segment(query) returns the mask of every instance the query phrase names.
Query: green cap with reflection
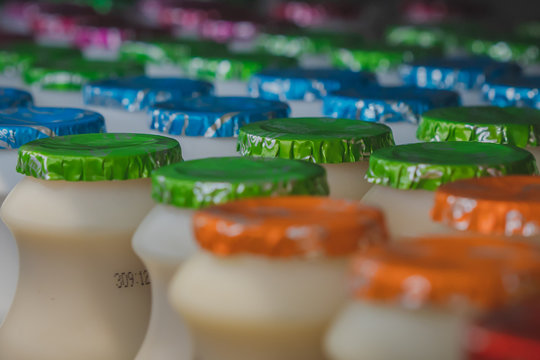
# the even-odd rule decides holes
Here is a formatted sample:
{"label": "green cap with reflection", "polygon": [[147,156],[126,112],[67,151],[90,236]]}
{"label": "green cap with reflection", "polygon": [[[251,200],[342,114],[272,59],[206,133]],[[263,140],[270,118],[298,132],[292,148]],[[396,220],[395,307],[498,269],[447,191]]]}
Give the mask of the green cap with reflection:
{"label": "green cap with reflection", "polygon": [[401,145],[376,151],[371,155],[366,179],[372,183],[400,189],[414,189],[435,190],[443,184],[462,179],[489,176],[499,176],[517,174],[531,175],[538,173],[534,156],[528,151],[512,146],[487,143],[467,142],[432,142]]}
{"label": "green cap with reflection", "polygon": [[144,64],[150,63],[159,64],[179,64],[187,57],[194,56],[198,53],[212,51],[220,51],[224,52],[228,50],[225,44],[201,40],[195,40],[184,39],[180,40],[161,40],[145,41],[141,40],[137,41],[127,41],[122,44],[119,50],[119,56],[121,60],[126,61],[126,60]]}
{"label": "green cap with reflection", "polygon": [[356,120],[328,118],[287,118],[268,120],[247,125],[240,128],[238,139],[238,149],[243,156],[275,157],[302,160],[318,163],[340,163],[361,161],[367,159],[373,151],[395,145],[391,129],[385,125],[381,124]]}
{"label": "green cap with reflection", "polygon": [[418,139],[425,141],[461,141],[493,143],[514,145],[522,148],[540,146],[540,110],[529,108],[482,106],[472,107],[452,107],[429,110],[423,114],[417,132]]}
{"label": "green cap with reflection", "polygon": [[124,77],[144,74],[144,66],[135,63],[125,62],[101,61],[91,61],[80,58],[68,58],[58,60],[53,62],[41,61],[37,61],[29,65],[24,69],[23,74],[24,81],[28,84],[51,90],[79,90],[85,83],[112,77]]}
{"label": "green cap with reflection", "polygon": [[417,47],[366,44],[354,47],[344,47],[334,50],[331,54],[333,66],[343,68],[347,68],[354,71],[369,71],[376,72],[387,71],[400,65],[406,62],[410,62],[417,59],[432,56],[436,56],[442,52],[434,48],[429,49]]}
{"label": "green cap with reflection", "polygon": [[295,67],[297,64],[297,60],[293,58],[254,53],[250,54],[209,52],[208,54],[201,53],[194,56],[186,57],[181,63],[182,68],[187,76],[210,81],[215,80],[247,80],[256,73],[264,69],[271,68],[284,68]]}
{"label": "green cap with reflection", "polygon": [[149,178],[152,171],[163,166],[182,161],[181,147],[176,140],[167,137],[147,134],[104,133],[72,135],[40,139],[28,143],[20,147],[17,168],[18,172],[28,176],[46,180],[85,181],[126,180],[132,179]]}
{"label": "green cap with reflection", "polygon": [[228,202],[239,199],[266,196],[303,195],[327,195],[329,191],[324,168],[318,165],[296,160],[232,157],[208,158],[188,161],[161,168],[152,174],[152,196],[158,202],[184,208],[199,208]]}
{"label": "green cap with reflection", "polygon": [[78,49],[48,47],[32,44],[34,43],[16,43],[18,44],[9,45],[0,49],[0,71],[15,69],[20,71],[26,68],[36,61],[52,64],[59,60],[72,59],[82,59],[82,54]]}

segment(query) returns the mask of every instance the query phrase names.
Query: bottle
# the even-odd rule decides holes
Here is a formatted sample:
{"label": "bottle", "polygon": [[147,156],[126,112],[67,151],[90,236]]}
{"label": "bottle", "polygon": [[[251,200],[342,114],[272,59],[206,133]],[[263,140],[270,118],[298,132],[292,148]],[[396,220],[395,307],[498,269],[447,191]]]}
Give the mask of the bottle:
{"label": "bottle", "polygon": [[359,360],[363,359],[384,360],[396,359],[407,360],[429,359],[450,360],[466,359],[464,345],[468,325],[479,316],[506,304],[510,304],[538,293],[540,284],[539,270],[540,248],[536,245],[520,242],[511,242],[501,239],[478,236],[435,236],[414,239],[407,243],[393,244],[385,248],[374,248],[354,257],[351,263],[349,281],[352,298],[336,318],[327,333],[325,340],[325,351],[330,360]]}
{"label": "bottle", "polygon": [[246,124],[274,118],[287,118],[291,110],[285,102],[245,97],[225,97],[203,96],[195,98],[166,102],[153,105],[150,110],[151,118],[150,128],[172,136],[179,140],[185,149],[183,155],[184,159],[189,160],[210,157],[238,156],[237,147],[237,139],[239,128]]}
{"label": "bottle", "polygon": [[487,143],[457,142],[444,142],[408,144],[375,151],[370,158],[369,168],[366,177],[368,181],[374,184],[362,199],[364,203],[382,208],[387,216],[389,230],[392,235],[402,237],[415,236],[432,233],[449,233],[449,228],[433,221],[430,215],[435,199],[435,190],[443,184],[462,179],[506,175],[530,175],[539,173],[533,155],[527,151],[513,146]]}
{"label": "bottle", "polygon": [[328,191],[324,170],[317,165],[294,160],[229,157],[222,158],[209,158],[182,162],[165,167],[154,172],[152,178],[154,199],[157,203],[140,225],[133,239],[133,247],[148,269],[152,283],[152,310],[150,322],[145,340],[136,358],[138,360],[156,359],[165,360],[193,359],[193,345],[188,331],[184,322],[176,316],[167,299],[167,290],[174,273],[189,258],[200,251],[194,238],[191,225],[193,213],[199,209],[244,198],[284,195],[326,195]]}
{"label": "bottle", "polygon": [[17,170],[26,176],[14,188],[3,203],[0,214],[17,241],[20,257],[20,275],[14,302],[0,331],[0,359],[35,359],[50,360],[75,359],[126,360],[133,359],[143,339],[150,312],[150,284],[147,271],[131,248],[131,240],[136,228],[153,206],[150,194],[150,172],[159,167],[182,160],[180,146],[174,139],[154,135],[136,134],[86,134],[62,136],[36,140],[20,147]]}
{"label": "bottle", "polygon": [[345,119],[323,118],[291,118],[270,120],[247,125],[241,128],[238,139],[238,147],[242,156],[276,157],[303,160],[320,164],[326,169],[331,197],[342,198],[353,200],[360,200],[372,185],[363,179],[367,170],[371,153],[381,148],[390,147],[394,145],[391,129],[385,125]]}
{"label": "bottle", "polygon": [[[0,205],[14,186],[22,179],[23,175],[16,172],[18,153],[18,148],[26,143],[34,140],[51,136],[60,136],[70,134],[100,133],[105,131],[105,122],[102,116],[96,113],[80,109],[64,108],[43,108],[31,106],[32,98],[28,92],[11,89],[0,89],[4,96],[0,95],[0,103],[10,103],[19,107],[0,109]],[[5,275],[0,288],[0,323],[2,322],[9,309],[15,293],[19,268],[18,263],[18,252],[15,240],[4,223],[0,220],[0,272]]]}
{"label": "bottle", "polygon": [[172,282],[170,292],[171,303],[187,323],[195,342],[196,358],[202,360],[323,360],[322,339],[326,328],[333,317],[346,300],[345,280],[346,264],[351,254],[359,250],[386,243],[387,239],[382,212],[378,210],[345,200],[303,196],[263,198],[242,200],[199,211],[194,218],[194,233],[202,251],[191,258],[179,269]]}

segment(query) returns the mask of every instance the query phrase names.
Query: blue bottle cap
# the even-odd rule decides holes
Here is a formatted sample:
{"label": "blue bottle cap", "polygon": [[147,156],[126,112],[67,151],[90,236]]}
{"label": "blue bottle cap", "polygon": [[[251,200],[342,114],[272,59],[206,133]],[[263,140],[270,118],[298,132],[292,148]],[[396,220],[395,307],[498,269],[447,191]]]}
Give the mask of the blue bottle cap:
{"label": "blue bottle cap", "polygon": [[25,91],[12,88],[0,88],[0,109],[3,109],[11,107],[21,107],[28,106],[33,104],[33,99],[30,93]]}
{"label": "blue bottle cap", "polygon": [[443,89],[477,89],[481,87],[487,78],[497,78],[510,75],[520,75],[521,69],[517,64],[497,62],[487,57],[461,57],[459,58],[440,58],[416,61],[412,63],[403,65],[399,69],[400,75],[406,85],[416,86],[424,88]]}
{"label": "blue bottle cap", "polygon": [[460,97],[456,92],[445,90],[436,90],[405,86],[403,87],[370,87],[359,89],[351,89],[335,92],[324,98],[323,109],[323,115],[338,118],[345,118],[382,123],[404,121],[415,123],[419,122],[421,113],[434,108],[456,106],[460,106]]}
{"label": "blue bottle cap", "polygon": [[213,85],[207,82],[182,78],[154,78],[143,76],[133,77],[114,79],[110,79],[88,83],[83,88],[83,99],[85,104],[114,108],[120,108],[131,112],[144,110],[156,103],[168,101],[175,101],[197,96],[209,95],[213,93]]}
{"label": "blue bottle cap", "polygon": [[95,112],[80,109],[70,108],[38,107],[31,107],[8,108],[0,110],[0,149],[15,149],[31,141],[38,139],[55,136],[61,136],[75,134],[98,133],[105,132],[105,122],[103,116]]}
{"label": "blue bottle cap", "polygon": [[499,106],[517,106],[530,107],[540,109],[540,76],[518,76],[516,77],[510,77],[495,79],[491,79],[482,87],[482,91],[486,99],[494,105]]}
{"label": "blue bottle cap", "polygon": [[206,96],[156,104],[151,109],[151,128],[168,134],[177,135],[213,137],[230,137],[237,136],[240,127],[253,122],[277,118],[284,118],[289,116],[290,110],[289,106],[284,102],[253,98],[245,97],[223,97]]}
{"label": "blue bottle cap", "polygon": [[375,75],[367,72],[355,72],[347,70],[327,69],[307,69],[294,68],[290,69],[268,69],[260,72],[251,77],[248,84],[248,93],[254,97],[260,97],[272,100],[298,100],[311,101],[322,98],[331,92],[348,88],[357,88],[376,83]]}

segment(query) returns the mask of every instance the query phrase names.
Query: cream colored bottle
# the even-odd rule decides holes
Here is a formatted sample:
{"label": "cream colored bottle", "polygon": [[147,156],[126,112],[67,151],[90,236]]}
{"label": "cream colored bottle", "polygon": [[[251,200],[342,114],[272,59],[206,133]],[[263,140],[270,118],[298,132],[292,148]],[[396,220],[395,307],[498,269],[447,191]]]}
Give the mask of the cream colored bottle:
{"label": "cream colored bottle", "polygon": [[[151,159],[157,152],[162,164],[181,159],[178,144],[174,140],[156,136],[121,134],[91,134],[44,139],[22,146],[19,158],[19,169],[27,175],[12,191],[2,206],[1,216],[17,240],[20,256],[20,275],[14,302],[0,333],[0,358],[18,360],[58,360],[87,359],[114,360],[133,359],[145,333],[150,311],[150,282],[147,270],[131,249],[130,242],[136,227],[153,206],[150,196],[150,180],[144,177],[157,163]],[[53,161],[78,156],[86,171],[76,174],[77,166],[59,174],[58,168],[54,169]],[[132,174],[126,179],[107,179],[100,167],[93,167],[94,162],[103,164],[104,169],[117,167],[118,174]],[[149,159],[151,164],[145,169],[133,172],[126,169]],[[119,161],[113,158],[121,151],[124,158]],[[41,156],[53,147],[53,155]]]}
{"label": "cream colored bottle", "polygon": [[167,290],[175,272],[188,259],[200,251],[192,232],[192,216],[196,209],[246,197],[303,194],[326,195],[328,190],[323,169],[316,165],[293,160],[228,157],[186,161],[165,167],[153,173],[153,193],[157,204],[143,220],[133,238],[133,247],[148,269],[152,282],[152,308],[151,319],[145,339],[137,355],[136,360],[176,360],[193,359],[194,350],[191,337],[184,322],[178,318],[168,301]]}
{"label": "cream colored bottle", "polygon": [[[405,244],[396,244],[358,254],[351,263],[349,285],[353,296],[328,329],[324,343],[326,354],[330,360],[391,360],[395,359],[410,360],[428,359],[453,360],[463,360],[467,359],[464,348],[468,324],[478,316],[506,304],[515,302],[527,294],[538,293],[540,284],[537,274],[539,268],[540,248],[526,243],[510,242],[501,239],[475,236],[462,237],[440,236],[432,236],[424,238],[416,238]],[[514,280],[511,287],[507,286],[510,278]]]}
{"label": "cream colored bottle", "polygon": [[538,173],[534,157],[528,151],[503,145],[486,143],[458,142],[452,141],[401,145],[376,151],[371,155],[367,179],[374,186],[363,196],[362,203],[379,207],[385,212],[390,233],[394,237],[409,237],[427,234],[446,234],[455,231],[450,228],[432,220],[431,211],[435,201],[435,190],[441,185],[460,179],[518,174],[530,175]]}
{"label": "cream colored bottle", "polygon": [[301,197],[281,197],[251,199],[233,202],[198,212],[194,217],[195,235],[203,251],[189,259],[179,270],[171,284],[170,297],[173,306],[187,323],[194,340],[197,360],[323,360],[322,340],[326,328],[333,317],[346,300],[345,276],[347,261],[352,253],[372,245],[386,243],[386,237],[382,213],[375,209],[360,206],[357,202],[305,196]]}

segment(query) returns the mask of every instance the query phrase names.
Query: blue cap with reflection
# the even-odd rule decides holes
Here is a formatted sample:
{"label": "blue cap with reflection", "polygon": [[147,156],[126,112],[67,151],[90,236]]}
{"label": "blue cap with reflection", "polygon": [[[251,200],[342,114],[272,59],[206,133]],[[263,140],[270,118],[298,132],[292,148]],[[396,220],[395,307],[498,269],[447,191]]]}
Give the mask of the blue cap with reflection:
{"label": "blue cap with reflection", "polygon": [[237,136],[240,127],[253,122],[277,118],[284,118],[289,116],[290,110],[289,106],[284,102],[245,97],[222,97],[207,96],[157,104],[151,108],[151,128],[166,133],[176,135],[214,137],[230,137]]}
{"label": "blue cap with reflection", "polygon": [[16,108],[0,109],[0,149],[14,149],[34,140],[48,137],[90,133],[98,133],[105,132],[105,122],[103,116],[95,112],[80,109],[70,108],[36,107],[20,107]]}
{"label": "blue cap with reflection", "polygon": [[196,80],[181,78],[155,78],[144,76],[134,77],[111,79],[104,80],[88,83],[83,87],[83,99],[85,104],[106,107],[123,109],[130,112],[146,110],[155,103],[169,101],[176,101],[192,97],[208,95],[213,93],[213,85],[205,81]]}
{"label": "blue cap with reflection", "polygon": [[11,88],[0,88],[0,109],[3,109],[11,107],[23,107],[28,106],[33,104],[33,99],[30,93],[22,90]]}
{"label": "blue cap with reflection", "polygon": [[312,101],[320,99],[334,91],[349,88],[358,88],[377,83],[375,75],[367,72],[356,72],[347,70],[329,69],[307,69],[293,68],[291,69],[267,69],[256,74],[251,77],[248,84],[248,92],[250,96],[263,98],[271,100],[297,100]]}
{"label": "blue cap with reflection", "polygon": [[447,90],[436,90],[405,86],[403,87],[375,87],[337,91],[324,98],[323,107],[323,115],[338,118],[347,118],[380,123],[404,121],[418,123],[421,113],[434,108],[442,107],[459,106],[461,102],[459,96],[456,92]]}

